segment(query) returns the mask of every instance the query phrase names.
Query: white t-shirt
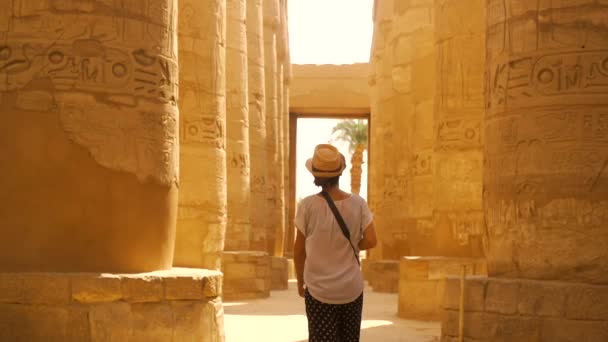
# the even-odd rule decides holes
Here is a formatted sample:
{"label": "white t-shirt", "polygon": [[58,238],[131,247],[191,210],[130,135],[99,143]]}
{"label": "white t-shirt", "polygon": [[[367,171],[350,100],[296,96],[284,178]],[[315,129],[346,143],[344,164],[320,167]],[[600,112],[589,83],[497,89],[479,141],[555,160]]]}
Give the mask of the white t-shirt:
{"label": "white t-shirt", "polygon": [[[360,296],[364,288],[362,275],[351,246],[345,237],[334,215],[325,199],[319,195],[313,195],[302,199],[298,206],[295,221],[296,228],[305,235],[306,259],[304,269],[304,282],[311,295],[316,299],[322,302],[332,304],[345,304],[353,301]],[[364,230],[371,224],[373,217],[365,200],[356,194],[351,194],[348,198],[334,201],[350,232],[351,241],[358,255],[358,244],[362,237]]]}

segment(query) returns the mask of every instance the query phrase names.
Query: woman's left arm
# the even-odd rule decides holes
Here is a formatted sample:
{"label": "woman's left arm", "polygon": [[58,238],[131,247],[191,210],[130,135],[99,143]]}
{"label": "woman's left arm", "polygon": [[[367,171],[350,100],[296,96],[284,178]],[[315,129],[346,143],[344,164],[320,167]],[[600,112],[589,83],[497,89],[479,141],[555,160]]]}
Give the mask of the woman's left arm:
{"label": "woman's left arm", "polygon": [[298,293],[302,297],[304,297],[304,281],[303,276],[304,266],[306,258],[306,254],[305,243],[306,238],[303,233],[298,229],[296,239],[294,245],[294,264],[296,272],[297,278]]}

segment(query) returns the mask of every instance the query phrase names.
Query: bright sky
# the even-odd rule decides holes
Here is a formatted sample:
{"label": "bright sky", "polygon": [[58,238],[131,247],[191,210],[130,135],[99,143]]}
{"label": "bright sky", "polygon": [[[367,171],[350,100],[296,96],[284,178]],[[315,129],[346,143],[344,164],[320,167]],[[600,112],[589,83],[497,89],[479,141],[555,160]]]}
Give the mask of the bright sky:
{"label": "bright sky", "polygon": [[[348,144],[341,141],[334,141],[332,134],[332,128],[341,120],[333,119],[298,119],[297,127],[296,158],[296,201],[305,197],[319,192],[321,189],[313,184],[314,178],[306,168],[305,165],[306,160],[312,157],[315,145],[325,143],[330,143],[336,147],[345,157],[347,161],[347,167],[340,179],[340,188],[345,191],[351,192],[350,179],[350,175],[351,165],[350,161],[351,155],[348,149]],[[364,161],[360,195],[364,198],[367,198],[367,153],[364,153],[363,160]]]}
{"label": "bright sky", "polygon": [[[372,18],[373,0],[289,0],[288,7],[291,63],[296,64],[342,64],[367,63],[369,59],[373,32],[373,22]],[[347,160],[347,168],[340,179],[340,187],[344,190],[350,192],[350,154],[346,143],[332,141],[331,131],[339,120],[329,119],[298,119],[296,174],[296,200],[315,193],[320,189],[313,184],[313,178],[304,165],[305,161],[312,156],[314,148],[317,144],[331,142],[344,154]],[[367,198],[367,157],[365,153],[364,160],[361,190],[360,196]]]}
{"label": "bright sky", "polygon": [[369,60],[373,31],[372,11],[373,7],[373,0],[289,0],[288,4],[290,47],[291,60],[293,64],[340,64],[367,63]]}

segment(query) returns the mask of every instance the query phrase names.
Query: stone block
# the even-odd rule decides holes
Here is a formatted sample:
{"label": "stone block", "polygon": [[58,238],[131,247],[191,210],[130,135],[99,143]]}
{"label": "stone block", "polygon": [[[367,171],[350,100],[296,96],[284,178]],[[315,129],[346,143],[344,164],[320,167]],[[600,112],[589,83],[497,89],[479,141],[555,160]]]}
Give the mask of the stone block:
{"label": "stone block", "polygon": [[[256,271],[255,273],[257,277],[266,277],[270,275],[271,274],[271,270],[269,267],[265,266],[258,266],[256,267]],[[273,267],[272,271],[273,273],[275,269]]]}
{"label": "stone block", "polygon": [[70,300],[70,286],[69,277],[60,274],[50,273],[0,273],[0,302],[11,303],[46,304],[67,304]]}
{"label": "stone block", "polygon": [[186,300],[203,299],[203,288],[204,278],[200,275],[175,275],[173,276],[168,276],[163,279],[164,293],[165,299],[170,300]]}
{"label": "stone block", "polygon": [[68,324],[67,326],[66,333],[67,337],[65,341],[69,341],[78,342],[85,341],[87,342],[91,340],[91,333],[90,329],[89,316],[89,309],[85,306],[81,306],[73,305],[69,307],[67,320]]}
{"label": "stone block", "polygon": [[226,263],[230,263],[236,261],[237,254],[235,253],[237,252],[224,252],[222,255],[222,264]]}
{"label": "stone block", "polygon": [[223,276],[218,271],[218,274],[212,275],[206,277],[203,286],[203,296],[206,298],[212,298],[216,297],[221,296],[222,292],[223,284]]}
{"label": "stone block", "polygon": [[521,281],[518,300],[518,312],[524,315],[544,317],[563,317],[565,313],[567,292],[567,285],[546,282],[530,281]]}
{"label": "stone block", "polygon": [[176,318],[174,322],[174,331],[173,340],[175,341],[194,342],[205,341],[204,337],[206,332],[203,329],[203,309],[206,304],[204,302],[196,301],[174,301],[169,304],[171,304],[173,315]]}
{"label": "stone block", "polygon": [[555,319],[552,318],[543,320],[542,324],[541,337],[540,341],[543,342],[603,342],[608,341],[608,322],[604,321],[584,321],[560,319]]}
{"label": "stone block", "polygon": [[484,314],[483,325],[483,339],[494,342],[510,342],[514,341],[521,342],[537,342],[540,340],[541,332],[541,320],[535,317],[515,316],[508,316],[489,314]]}
{"label": "stone block", "polygon": [[[271,290],[284,290],[288,289],[288,282],[289,278],[288,271],[288,262],[286,258],[273,257],[272,259],[271,280]],[[262,276],[262,274],[258,274],[258,276]]]}
{"label": "stone block", "polygon": [[599,320],[608,321],[608,286],[579,285],[575,285],[568,288],[568,292],[566,304],[566,318],[577,320]]}
{"label": "stone block", "polygon": [[23,302],[22,288],[23,286],[23,278],[17,273],[0,273],[0,303],[18,303]]}
{"label": "stone block", "polygon": [[[480,312],[465,312],[464,319],[464,337],[476,340],[482,340],[486,338],[486,328],[485,324],[484,313]],[[442,334],[446,336],[458,336],[459,332],[458,328],[459,326],[459,311],[447,310],[442,313]]]}
{"label": "stone block", "polygon": [[124,300],[131,302],[154,302],[161,301],[163,297],[163,283],[161,278],[156,276],[126,276],[121,279],[122,292]]}
{"label": "stone block", "polygon": [[400,266],[400,277],[403,279],[410,279],[425,280],[429,279],[429,265],[428,261],[420,258],[414,257],[406,257],[402,259]]}
{"label": "stone block", "polygon": [[131,307],[128,303],[118,302],[113,303],[108,303],[92,305],[89,314],[89,322],[91,334],[91,342],[118,342],[129,341],[132,333],[132,324]]}
{"label": "stone block", "polygon": [[399,278],[400,262],[396,260],[378,260],[372,261],[370,260],[367,264],[367,280],[369,284],[375,292],[380,292],[397,293],[399,286]]}
{"label": "stone block", "polygon": [[234,279],[248,279],[255,278],[257,273],[257,267],[256,263],[250,263],[238,262],[240,263],[225,264],[223,268],[223,272],[226,279],[226,281]]}
{"label": "stone block", "polygon": [[499,280],[495,278],[488,282],[486,290],[485,305],[485,311],[509,315],[517,313],[520,282],[512,280]]}
{"label": "stone block", "polygon": [[68,309],[64,307],[56,307],[40,305],[8,304],[0,304],[0,341],[28,341],[26,342],[66,341],[69,337],[68,333],[70,326]]}
{"label": "stone block", "polygon": [[441,300],[443,293],[442,283],[440,281],[418,280],[409,280],[400,283],[399,294],[398,313],[399,317],[411,319],[427,319],[436,320],[440,318]]}
{"label": "stone block", "polygon": [[215,299],[204,304],[202,312],[202,325],[204,333],[202,341],[209,342],[222,342],[225,340],[224,331],[224,317],[223,306],[221,300]]}
{"label": "stone block", "polygon": [[[487,279],[480,277],[467,277],[465,280],[464,306],[466,311],[480,312],[484,311],[485,295]],[[445,290],[442,302],[443,308],[447,309],[458,310],[460,306],[460,278],[452,277],[448,277],[445,281]]]}
{"label": "stone block", "polygon": [[[173,341],[173,332],[174,318],[171,306],[167,303],[133,303],[131,308],[132,330],[132,338],[128,341],[137,342],[168,342]],[[176,315],[175,320],[182,319]]]}
{"label": "stone block", "polygon": [[59,274],[44,274],[32,273],[32,274],[23,274],[23,290],[24,298],[26,303],[55,305],[68,304],[70,301],[70,280],[67,276]]}
{"label": "stone block", "polygon": [[119,276],[107,274],[80,274],[72,277],[72,299],[78,302],[83,303],[111,302],[122,299],[121,279]]}

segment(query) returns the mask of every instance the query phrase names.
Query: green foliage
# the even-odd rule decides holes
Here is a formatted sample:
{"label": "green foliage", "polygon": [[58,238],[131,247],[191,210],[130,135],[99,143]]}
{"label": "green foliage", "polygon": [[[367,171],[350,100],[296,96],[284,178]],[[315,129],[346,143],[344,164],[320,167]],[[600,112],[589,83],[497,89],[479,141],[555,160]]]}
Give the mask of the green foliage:
{"label": "green foliage", "polygon": [[349,144],[349,151],[352,153],[355,149],[357,145],[362,144],[366,150],[367,149],[368,139],[368,124],[367,120],[359,120],[347,119],[339,122],[332,130],[332,134],[337,134],[336,139],[344,141]]}

